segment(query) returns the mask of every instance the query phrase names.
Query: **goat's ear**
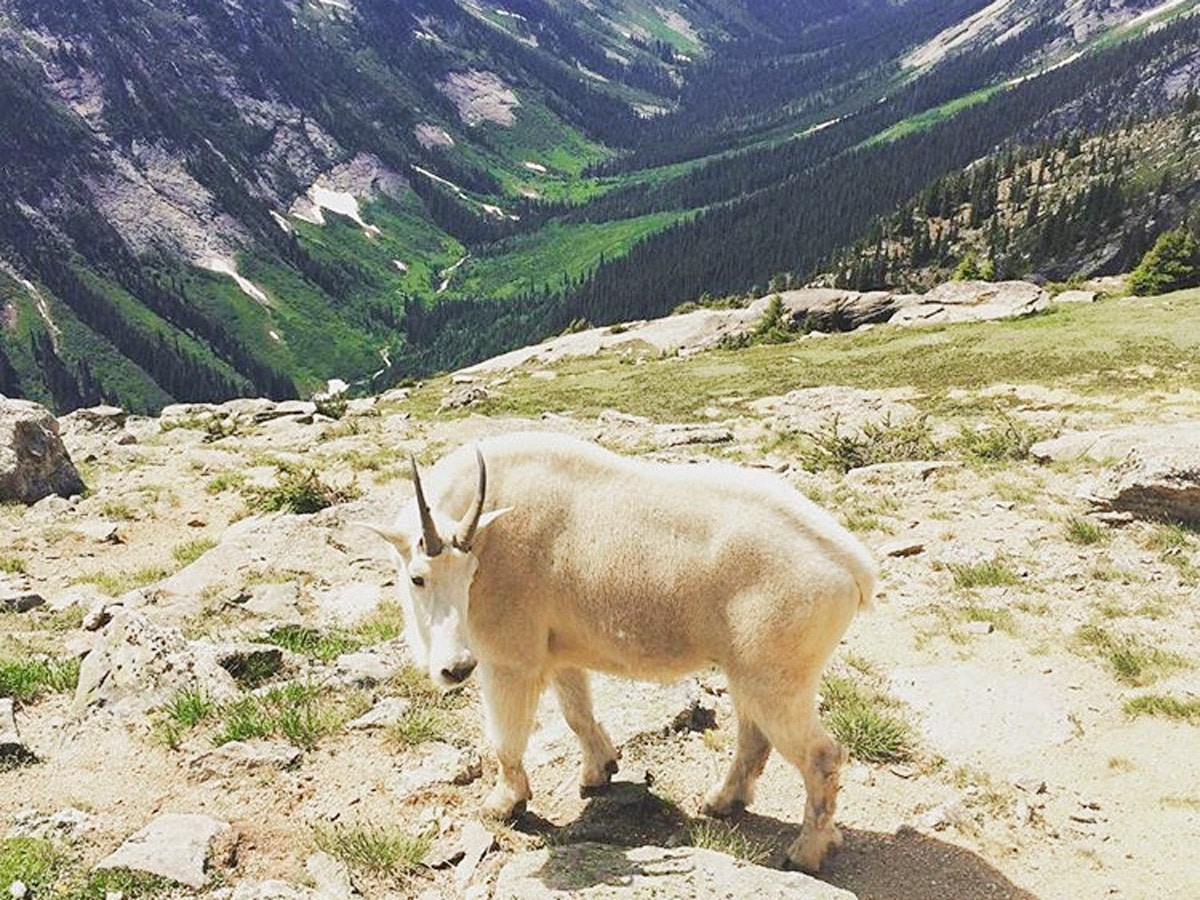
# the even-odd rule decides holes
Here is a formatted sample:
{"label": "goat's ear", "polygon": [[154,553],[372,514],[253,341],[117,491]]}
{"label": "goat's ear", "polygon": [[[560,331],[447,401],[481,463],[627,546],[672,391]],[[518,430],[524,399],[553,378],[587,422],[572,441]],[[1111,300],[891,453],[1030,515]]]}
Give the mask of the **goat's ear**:
{"label": "goat's ear", "polygon": [[501,516],[512,511],[512,507],[506,507],[485,512],[481,514],[477,527],[477,531],[481,531]]}
{"label": "goat's ear", "polygon": [[411,553],[411,538],[406,534],[396,530],[366,522],[357,521],[348,523],[354,527],[364,528],[373,532],[393,546],[401,555],[407,561]]}

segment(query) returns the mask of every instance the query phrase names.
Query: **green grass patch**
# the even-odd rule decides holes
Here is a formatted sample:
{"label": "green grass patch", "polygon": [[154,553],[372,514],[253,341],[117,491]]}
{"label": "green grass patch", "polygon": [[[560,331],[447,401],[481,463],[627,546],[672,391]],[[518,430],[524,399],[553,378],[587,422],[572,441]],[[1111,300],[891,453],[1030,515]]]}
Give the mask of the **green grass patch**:
{"label": "green grass patch", "polygon": [[1186,666],[1186,661],[1178,654],[1145,644],[1131,635],[1117,635],[1102,625],[1092,623],[1081,626],[1075,635],[1078,648],[1084,655],[1095,654],[1101,658],[1117,680],[1130,685],[1138,686],[1151,683],[1159,677]]}
{"label": "green grass patch", "polygon": [[242,472],[227,472],[220,473],[209,480],[205,486],[206,491],[211,494],[219,494],[228,490],[234,490],[242,488],[246,481],[246,475]]}
{"label": "green grass patch", "polygon": [[962,616],[966,622],[985,622],[991,624],[995,630],[1009,634],[1016,634],[1015,619],[1011,610],[1006,608],[985,606],[974,604],[970,604],[962,609]]}
{"label": "green grass patch", "polygon": [[1124,704],[1125,712],[1131,716],[1147,715],[1163,717],[1187,722],[1194,725],[1200,725],[1200,698],[1193,697],[1181,698],[1171,695],[1151,694],[1132,698]]}
{"label": "green grass patch", "polygon": [[969,589],[1018,585],[1022,579],[1005,560],[998,559],[974,563],[951,564],[947,567],[953,575],[955,587]]}
{"label": "green grass patch", "polygon": [[0,559],[0,573],[13,574],[25,574],[27,570],[27,563],[23,558],[15,556],[2,556]]}
{"label": "green grass patch", "polygon": [[[488,399],[470,408],[471,414],[537,416],[544,412],[568,412],[581,417],[594,416],[608,408],[663,421],[698,419],[708,406],[725,404],[735,413],[746,402],[765,396],[779,396],[797,388],[836,384],[867,389],[910,387],[935,401],[954,389],[975,390],[998,382],[1066,387],[1078,393],[1146,399],[1149,392],[1200,388],[1200,290],[1135,301],[1119,300],[1066,306],[1021,320],[902,329],[884,325],[863,333],[835,334],[818,341],[754,346],[738,351],[711,351],[683,359],[648,356],[638,365],[622,363],[623,354],[607,353],[593,359],[571,359],[552,366],[558,377],[552,380],[533,379],[519,372]],[[415,416],[435,416],[446,380],[439,377],[413,393],[409,407]],[[1145,359],[1156,360],[1154,374],[1143,375]]]}
{"label": "green grass patch", "polygon": [[197,560],[209,550],[216,546],[217,542],[210,538],[197,538],[180,543],[172,549],[172,556],[181,566],[186,566]]}
{"label": "green grass patch", "polygon": [[287,624],[272,629],[262,638],[263,642],[274,644],[301,655],[327,662],[345,653],[352,652],[361,648],[362,642],[343,632],[325,632],[295,624]]}
{"label": "green grass patch", "polygon": [[848,749],[853,756],[867,762],[893,762],[911,758],[913,747],[912,727],[895,713],[897,703],[877,688],[849,677],[829,674],[822,680],[822,717],[831,734]]}
{"label": "green grass patch", "polygon": [[864,148],[878,144],[896,141],[911,134],[927,130],[953,117],[964,110],[989,100],[996,94],[1005,89],[1005,85],[993,85],[972,92],[906,118],[864,141],[860,146]]}
{"label": "green grass patch", "polygon": [[74,582],[92,584],[102,592],[111,596],[117,596],[159,581],[172,574],[171,570],[162,566],[149,566],[135,570],[123,572],[112,572],[104,571],[92,573],[78,577]]}
{"label": "green grass patch", "polygon": [[175,887],[171,881],[155,876],[123,870],[97,870],[89,873],[81,864],[74,851],[55,841],[37,838],[15,837],[0,840],[0,882],[7,896],[9,885],[21,880],[34,898],[51,897],[57,900],[104,900],[116,893],[131,900],[157,896]]}
{"label": "green grass patch", "polygon": [[0,659],[0,697],[10,697],[22,703],[29,703],[48,693],[59,693],[73,691],[78,683],[79,659]]}
{"label": "green grass patch", "polygon": [[401,877],[418,868],[433,843],[428,835],[415,835],[390,825],[347,824],[345,825],[319,826],[314,829],[313,837],[317,847],[342,862],[354,871],[374,876]]}
{"label": "green grass patch", "polygon": [[1072,543],[1083,545],[1092,545],[1107,542],[1111,536],[1107,527],[1100,523],[1080,517],[1073,517],[1065,523],[1064,532],[1066,539]]}

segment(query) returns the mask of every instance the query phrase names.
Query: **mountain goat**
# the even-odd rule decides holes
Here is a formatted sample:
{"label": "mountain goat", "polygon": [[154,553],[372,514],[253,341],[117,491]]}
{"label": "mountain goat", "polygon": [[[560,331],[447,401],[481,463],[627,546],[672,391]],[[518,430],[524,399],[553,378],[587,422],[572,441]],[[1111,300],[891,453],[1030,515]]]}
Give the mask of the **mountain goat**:
{"label": "mountain goat", "polygon": [[478,670],[490,737],[499,760],[499,779],[486,801],[485,814],[505,818],[519,814],[532,795],[522,761],[540,693],[549,682],[583,751],[582,790],[603,789],[617,770],[618,752],[593,715],[586,670],[666,681],[715,663],[726,673],[737,717],[737,748],[728,774],[707,796],[703,811],[720,817],[750,804],[755,783],[773,746],[803,773],[807,798],[802,833],[787,851],[790,862],[813,872],[841,838],[833,822],[843,750],[824,730],[815,711],[820,674],[857,610],[871,603],[876,570],[868,551],[827,513],[771,474],[721,465],[669,465],[622,457],[589,443],[554,434],[524,433],[489,439],[445,456],[422,477],[412,461],[415,496],[392,528],[376,529],[397,550],[410,645],[434,682],[449,689]]}

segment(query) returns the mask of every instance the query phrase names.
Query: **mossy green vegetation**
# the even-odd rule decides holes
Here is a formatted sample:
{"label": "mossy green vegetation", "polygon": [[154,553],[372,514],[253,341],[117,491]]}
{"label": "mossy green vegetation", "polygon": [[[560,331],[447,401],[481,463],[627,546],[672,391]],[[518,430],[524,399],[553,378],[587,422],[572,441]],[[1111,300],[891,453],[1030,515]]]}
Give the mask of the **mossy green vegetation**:
{"label": "mossy green vegetation", "polygon": [[73,691],[78,683],[79,659],[0,659],[0,697],[11,697],[23,703],[32,702],[45,694]]}

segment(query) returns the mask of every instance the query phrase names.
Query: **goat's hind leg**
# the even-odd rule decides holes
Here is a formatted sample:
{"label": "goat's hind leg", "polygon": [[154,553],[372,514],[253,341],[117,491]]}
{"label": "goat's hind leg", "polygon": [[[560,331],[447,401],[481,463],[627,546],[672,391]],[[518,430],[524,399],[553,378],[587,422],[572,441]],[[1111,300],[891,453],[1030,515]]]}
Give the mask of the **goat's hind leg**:
{"label": "goat's hind leg", "polygon": [[571,668],[558,671],[553,677],[553,683],[564,718],[579,740],[583,755],[583,763],[580,785],[581,795],[585,796],[603,789],[610,783],[612,777],[618,770],[618,753],[602,726],[595,720],[587,674],[579,669]]}
{"label": "goat's hind leg", "polygon": [[846,758],[845,750],[826,733],[816,712],[815,686],[795,692],[785,701],[779,694],[755,706],[759,724],[775,748],[801,771],[805,784],[805,815],[800,835],[787,850],[788,861],[799,869],[809,872],[817,872],[828,853],[842,844],[842,836],[834,824],[839,783],[839,770]]}
{"label": "goat's hind leg", "polygon": [[488,733],[499,761],[499,776],[483,807],[484,814],[497,819],[512,819],[523,813],[527,802],[532,796],[527,774],[523,765],[523,757],[533,724],[542,683],[536,675],[513,669],[497,669],[481,664],[479,670]]}
{"label": "goat's hind leg", "polygon": [[724,781],[709,791],[702,808],[704,814],[719,817],[725,817],[738,813],[753,801],[755,783],[763,771],[771,749],[770,742],[762,731],[744,712],[739,709],[737,723],[737,739],[734,757]]}

